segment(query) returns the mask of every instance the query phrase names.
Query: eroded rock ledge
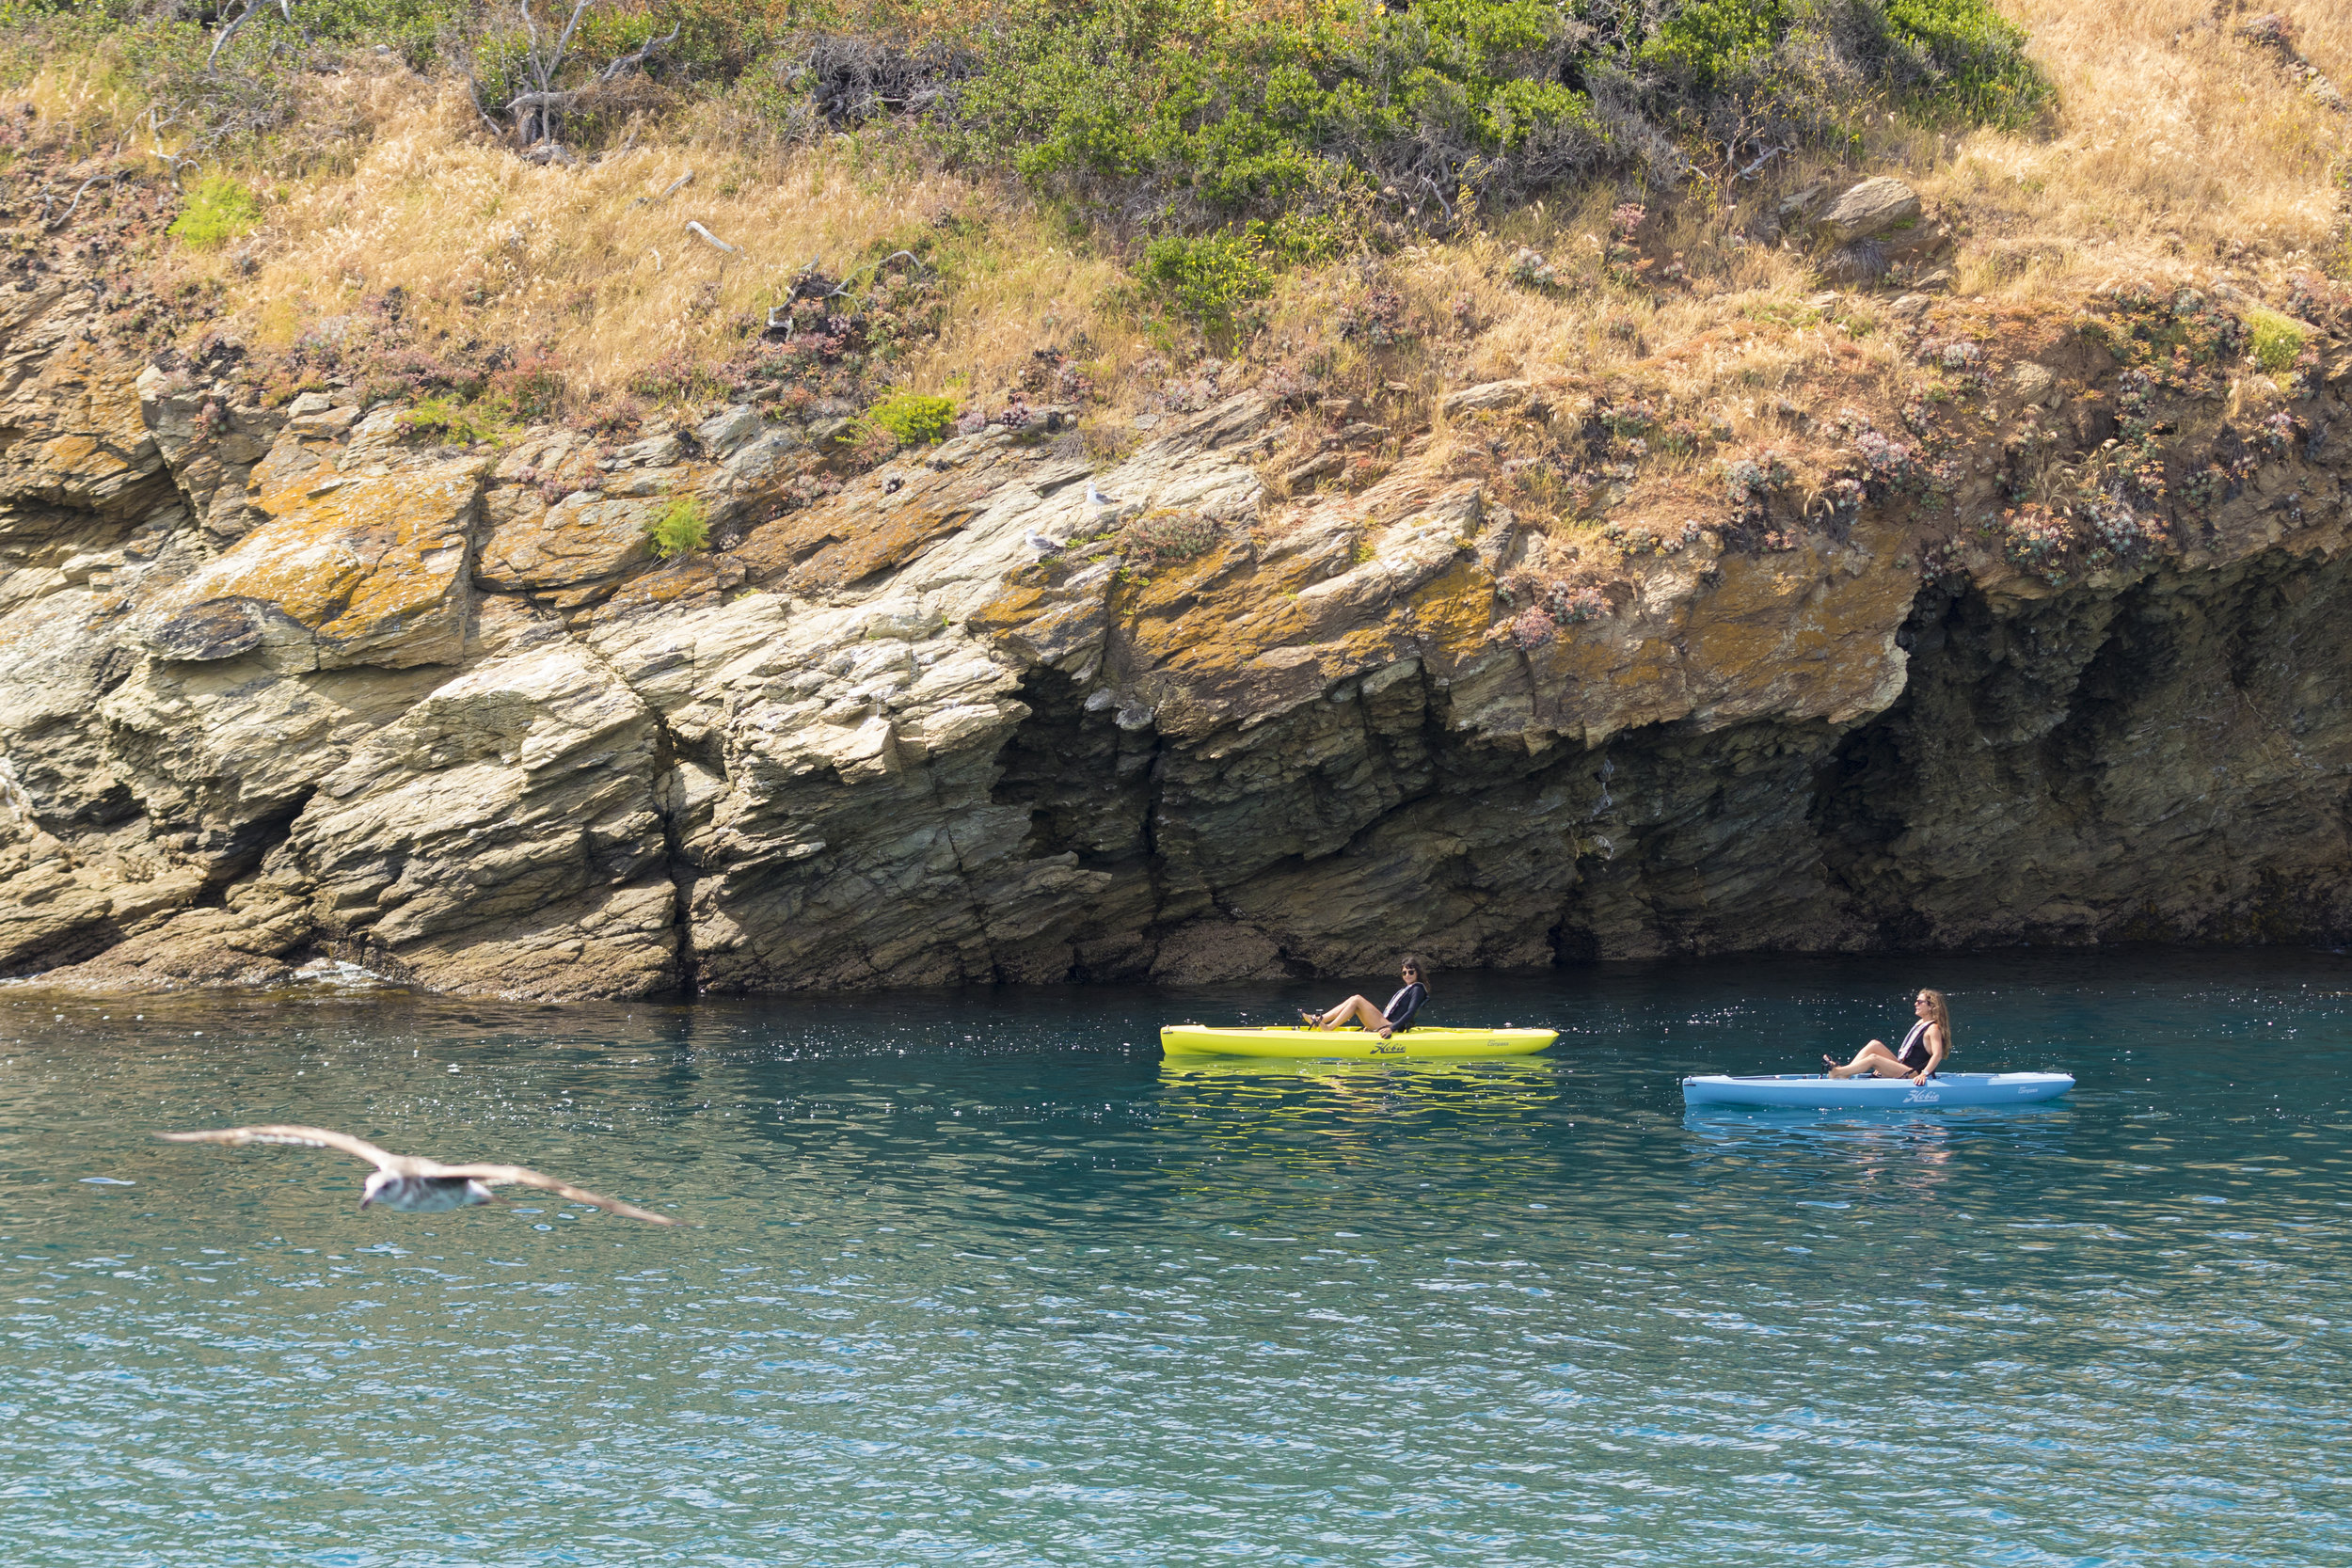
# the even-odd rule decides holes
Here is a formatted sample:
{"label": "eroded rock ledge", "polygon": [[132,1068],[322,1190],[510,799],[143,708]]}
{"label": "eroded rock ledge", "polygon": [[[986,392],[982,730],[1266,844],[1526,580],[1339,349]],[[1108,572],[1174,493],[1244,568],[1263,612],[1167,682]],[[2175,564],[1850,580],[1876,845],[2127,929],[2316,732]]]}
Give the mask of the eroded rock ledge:
{"label": "eroded rock ledge", "polygon": [[[969,435],[856,478],[818,503],[771,517],[785,460],[813,437],[739,411],[611,453],[555,431],[497,454],[420,447],[394,417],[311,395],[282,410],[226,409],[83,345],[91,295],[69,279],[8,296],[0,560],[0,972],[95,987],[267,980],[325,951],[450,990],[563,998],[722,990],[1361,972],[1408,945],[1451,967],[1746,949],[1818,950],[2133,938],[2261,941],[2339,935],[2352,921],[2345,795],[2352,743],[2342,374],[2299,404],[2302,432],[2170,550],[2054,586],[1964,524],[1989,505],[1989,483],[1963,487],[1957,531],[1888,505],[1788,513],[1760,550],[1677,512],[1589,620],[1529,640],[1496,588],[1547,546],[1492,500],[1464,441],[1423,441],[1360,494],[1277,500],[1260,468],[1313,414],[1250,392],[1160,426],[1107,471],[1051,431]],[[1987,421],[2100,401],[2103,367],[2023,339],[1984,373]],[[1213,531],[1206,552],[1150,570],[1115,553],[1119,524],[1161,512]],[[1511,382],[1452,400],[1456,423],[1581,418],[1540,384]],[[665,564],[647,553],[647,516],[681,493],[700,498],[718,546]]]}

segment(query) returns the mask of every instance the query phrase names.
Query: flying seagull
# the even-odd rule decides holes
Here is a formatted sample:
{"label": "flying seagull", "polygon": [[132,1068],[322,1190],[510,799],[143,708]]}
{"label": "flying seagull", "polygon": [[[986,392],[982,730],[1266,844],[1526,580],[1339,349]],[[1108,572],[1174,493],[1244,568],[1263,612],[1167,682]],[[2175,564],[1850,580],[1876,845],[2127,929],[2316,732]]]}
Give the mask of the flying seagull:
{"label": "flying seagull", "polygon": [[447,1164],[418,1157],[395,1155],[351,1134],[299,1125],[263,1125],[224,1129],[157,1133],[164,1140],[187,1143],[207,1142],[237,1147],[259,1143],[336,1149],[367,1161],[377,1167],[365,1180],[360,1208],[378,1203],[406,1212],[437,1212],[498,1201],[489,1188],[499,1185],[521,1185],[548,1191],[571,1201],[591,1205],[621,1215],[665,1226],[681,1222],[582,1190],[522,1166],[492,1164]]}

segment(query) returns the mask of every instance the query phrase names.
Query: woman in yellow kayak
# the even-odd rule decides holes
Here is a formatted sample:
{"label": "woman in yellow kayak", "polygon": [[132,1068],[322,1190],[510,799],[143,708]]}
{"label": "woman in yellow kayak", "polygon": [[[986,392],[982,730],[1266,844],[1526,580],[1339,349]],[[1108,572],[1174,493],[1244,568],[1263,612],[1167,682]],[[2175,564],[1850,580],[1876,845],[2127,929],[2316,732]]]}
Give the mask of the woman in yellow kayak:
{"label": "woman in yellow kayak", "polygon": [[1367,1030],[1376,1032],[1384,1040],[1395,1030],[1406,1028],[1428,994],[1418,960],[1408,954],[1401,961],[1401,976],[1405,983],[1385,1009],[1378,1008],[1361,994],[1352,995],[1343,1003],[1321,1015],[1301,1011],[1302,1022],[1311,1029],[1330,1030],[1352,1018]]}
{"label": "woman in yellow kayak", "polygon": [[1916,993],[1914,1006],[1916,1022],[1897,1052],[1874,1037],[1849,1063],[1839,1064],[1835,1057],[1824,1055],[1828,1077],[1840,1079],[1867,1074],[1883,1077],[1907,1077],[1920,1085],[1936,1072],[1952,1049],[1952,1027],[1946,997],[1938,990],[1924,989]]}

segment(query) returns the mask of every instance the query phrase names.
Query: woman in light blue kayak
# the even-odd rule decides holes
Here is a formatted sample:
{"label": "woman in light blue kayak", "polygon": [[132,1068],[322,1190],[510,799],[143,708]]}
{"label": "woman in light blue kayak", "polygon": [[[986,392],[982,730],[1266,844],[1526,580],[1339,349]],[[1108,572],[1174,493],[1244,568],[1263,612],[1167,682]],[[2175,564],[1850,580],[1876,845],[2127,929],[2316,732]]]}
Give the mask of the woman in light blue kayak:
{"label": "woman in light blue kayak", "polygon": [[1428,994],[1418,960],[1408,954],[1401,961],[1401,974],[1404,984],[1385,1009],[1378,1008],[1361,994],[1352,995],[1345,1002],[1321,1015],[1302,1011],[1302,1022],[1309,1028],[1330,1030],[1352,1018],[1367,1030],[1375,1032],[1383,1038],[1389,1038],[1393,1030],[1406,1028]]}
{"label": "woman in light blue kayak", "polygon": [[1915,1010],[1917,1020],[1899,1049],[1890,1051],[1882,1039],[1871,1039],[1850,1063],[1840,1064],[1835,1057],[1824,1055],[1828,1078],[1842,1079],[1867,1074],[1891,1078],[1907,1077],[1917,1085],[1933,1076],[1952,1049],[1952,1030],[1946,997],[1938,990],[1923,989],[1915,997]]}

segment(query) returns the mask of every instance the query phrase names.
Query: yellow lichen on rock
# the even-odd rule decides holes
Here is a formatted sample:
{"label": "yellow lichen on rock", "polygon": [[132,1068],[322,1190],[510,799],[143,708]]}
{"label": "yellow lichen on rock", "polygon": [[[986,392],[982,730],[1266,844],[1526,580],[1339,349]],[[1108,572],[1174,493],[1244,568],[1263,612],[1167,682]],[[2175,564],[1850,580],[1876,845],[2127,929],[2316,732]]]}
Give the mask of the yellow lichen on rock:
{"label": "yellow lichen on rock", "polygon": [[469,459],[409,471],[316,478],[256,499],[268,521],[161,596],[145,621],[149,643],[164,657],[201,660],[258,652],[277,669],[301,670],[368,664],[392,668],[456,661],[463,649],[469,546],[482,464]]}

